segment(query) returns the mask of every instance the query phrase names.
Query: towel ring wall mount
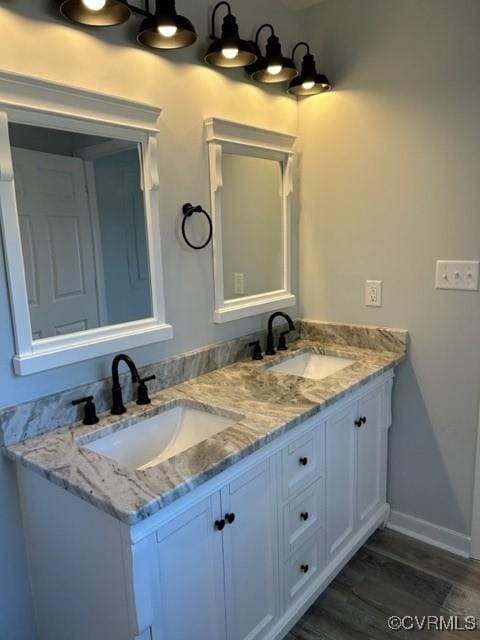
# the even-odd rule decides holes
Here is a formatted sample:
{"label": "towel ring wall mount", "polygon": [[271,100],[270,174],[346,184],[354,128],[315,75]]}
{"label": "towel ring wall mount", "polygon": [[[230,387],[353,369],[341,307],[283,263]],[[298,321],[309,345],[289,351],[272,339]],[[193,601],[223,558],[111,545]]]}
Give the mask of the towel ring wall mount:
{"label": "towel ring wall mount", "polygon": [[[213,233],[213,227],[212,220],[209,214],[205,211],[201,205],[193,205],[190,203],[185,203],[182,208],[183,215],[182,226],[182,235],[187,245],[191,248],[196,250],[200,250],[206,247],[211,241]],[[186,234],[186,226],[188,219],[195,213],[202,213],[207,219],[209,230],[207,239],[202,245],[194,245],[188,238]]]}

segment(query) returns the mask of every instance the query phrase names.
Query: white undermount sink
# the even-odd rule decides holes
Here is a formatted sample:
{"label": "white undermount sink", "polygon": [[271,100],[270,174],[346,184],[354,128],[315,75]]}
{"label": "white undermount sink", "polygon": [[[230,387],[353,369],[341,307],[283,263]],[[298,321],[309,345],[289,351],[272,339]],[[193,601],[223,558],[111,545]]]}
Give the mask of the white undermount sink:
{"label": "white undermount sink", "polygon": [[341,370],[354,363],[354,360],[338,357],[307,352],[295,356],[269,368],[271,372],[287,374],[318,380],[325,378],[336,372]]}
{"label": "white undermount sink", "polygon": [[241,417],[227,417],[202,409],[181,405],[163,411],[154,416],[140,421],[132,425],[99,438],[82,446],[88,449],[112,459],[125,466],[137,470],[146,470],[178,454],[228,428],[237,422]]}

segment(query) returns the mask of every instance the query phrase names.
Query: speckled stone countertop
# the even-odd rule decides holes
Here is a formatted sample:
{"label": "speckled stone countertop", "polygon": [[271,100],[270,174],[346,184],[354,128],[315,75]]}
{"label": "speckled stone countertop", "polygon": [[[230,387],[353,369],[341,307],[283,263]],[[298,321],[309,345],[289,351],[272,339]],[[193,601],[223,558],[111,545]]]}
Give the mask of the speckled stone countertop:
{"label": "speckled stone countertop", "polygon": [[[405,351],[382,351],[312,340],[310,336],[292,344],[288,351],[262,361],[242,361],[163,390],[153,396],[151,405],[144,407],[130,404],[126,415],[120,417],[102,413],[99,425],[86,427],[78,423],[69,427],[61,428],[3,448],[7,456],[131,526],[140,522],[289,430],[302,421],[318,413],[338,399],[403,361]],[[144,471],[132,470],[81,446],[97,438],[99,429],[104,434],[123,428],[179,404],[208,410],[237,420],[232,426],[180,454]],[[269,367],[305,351],[351,358],[355,363],[321,380],[315,380],[270,372]]]}

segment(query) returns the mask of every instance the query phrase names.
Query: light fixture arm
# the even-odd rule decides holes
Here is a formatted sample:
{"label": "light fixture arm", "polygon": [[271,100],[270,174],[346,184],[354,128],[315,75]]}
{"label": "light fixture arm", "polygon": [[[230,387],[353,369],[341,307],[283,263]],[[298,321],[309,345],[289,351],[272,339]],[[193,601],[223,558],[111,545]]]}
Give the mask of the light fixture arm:
{"label": "light fixture arm", "polygon": [[226,6],[228,10],[228,15],[232,15],[231,7],[228,1],[222,0],[221,2],[217,3],[217,4],[214,8],[212,13],[211,24],[211,32],[210,39],[215,40],[219,39],[218,38],[215,34],[215,20],[218,9],[222,6]]}
{"label": "light fixture arm", "polygon": [[307,55],[311,54],[310,53],[310,47],[307,42],[301,41],[295,45],[292,51],[291,58],[293,61],[294,59],[297,48],[301,46],[305,46],[307,50]]}
{"label": "light fixture arm", "polygon": [[258,48],[258,43],[260,34],[265,28],[269,28],[271,33],[271,36],[275,35],[275,31],[273,27],[270,23],[264,23],[264,24],[260,26],[257,30],[255,37],[255,43]]}

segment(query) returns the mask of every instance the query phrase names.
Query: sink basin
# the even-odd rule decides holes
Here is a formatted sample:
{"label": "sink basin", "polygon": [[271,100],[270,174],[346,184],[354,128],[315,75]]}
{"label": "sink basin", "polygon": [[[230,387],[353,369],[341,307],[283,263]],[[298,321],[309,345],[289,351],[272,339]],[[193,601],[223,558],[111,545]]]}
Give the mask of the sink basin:
{"label": "sink basin", "polygon": [[186,406],[176,406],[125,428],[106,435],[84,445],[85,448],[112,459],[125,466],[137,470],[143,470],[153,467],[166,460],[211,437],[238,422],[240,416],[233,418],[215,414],[206,410],[193,408]]}
{"label": "sink basin", "polygon": [[287,374],[318,380],[325,378],[336,372],[341,370],[354,363],[354,360],[333,356],[324,355],[312,353],[304,353],[293,357],[277,365],[272,366],[269,370],[273,372]]}

